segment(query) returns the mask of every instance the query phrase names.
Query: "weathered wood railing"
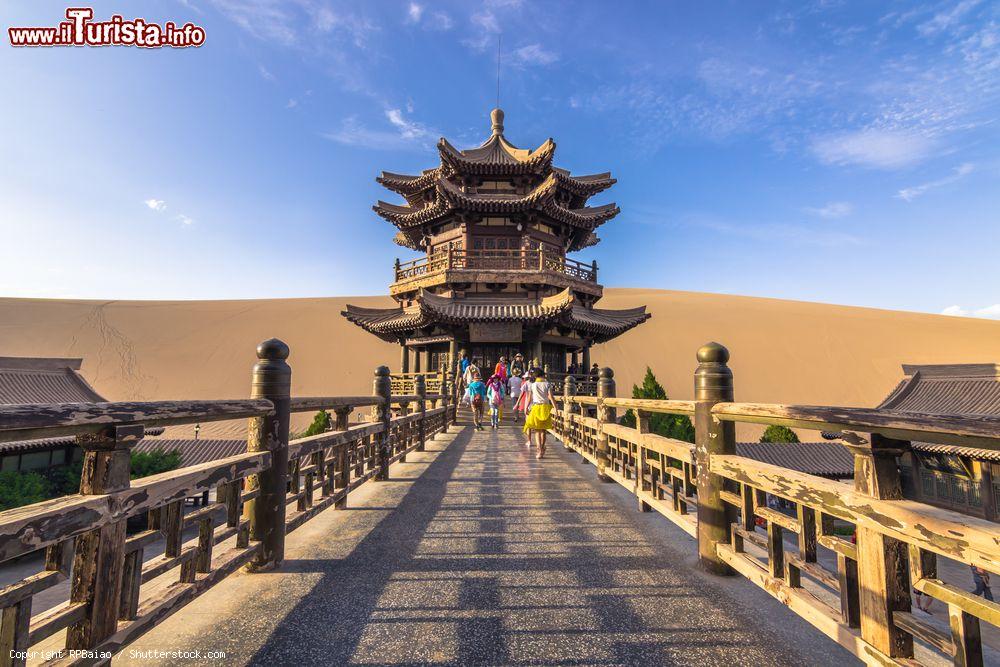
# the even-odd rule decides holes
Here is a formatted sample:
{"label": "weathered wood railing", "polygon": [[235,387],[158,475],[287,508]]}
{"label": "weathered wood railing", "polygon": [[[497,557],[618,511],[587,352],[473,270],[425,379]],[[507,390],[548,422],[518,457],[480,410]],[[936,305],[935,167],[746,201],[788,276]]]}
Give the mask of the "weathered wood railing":
{"label": "weathered wood railing", "polygon": [[506,249],[496,250],[474,249],[451,249],[404,262],[397,260],[394,266],[394,274],[396,282],[449,270],[533,271],[549,271],[562,274],[581,281],[597,282],[597,262],[584,263],[556,252],[536,249]]}
{"label": "weathered wood railing", "polygon": [[[656,510],[698,540],[699,562],[710,572],[745,576],[868,664],[924,664],[914,656],[914,641],[922,646],[917,658],[949,657],[956,665],[984,665],[980,622],[1000,625],[1000,606],[937,578],[937,556],[1000,573],[1000,525],[902,498],[897,458],[915,441],[1000,449],[1000,418],[910,414],[868,409],[733,403],[733,383],[726,349],[713,343],[699,350],[695,401],[662,401],[616,398],[612,370],[602,368],[595,397],[575,395],[575,382],[568,378],[553,423],[564,444],[595,466],[600,477],[631,489],[641,511]],[[735,422],[785,425],[793,428],[839,432],[856,459],[854,486],[736,456]],[[693,444],[649,433],[649,415],[654,413],[694,416],[697,443]],[[940,601],[947,607],[951,630],[946,632],[911,614],[911,588]],[[635,409],[638,427],[629,428],[616,423],[616,409]],[[768,495],[793,504],[793,515],[768,506]],[[818,560],[819,548],[830,550],[837,560],[833,571]],[[835,523],[855,531],[856,543],[835,534]],[[788,551],[784,539],[786,533],[795,537],[796,547]]]}
{"label": "weathered wood railing", "polygon": [[444,375],[443,370],[437,370],[433,371],[429,371],[398,373],[391,373],[391,386],[393,394],[409,394],[415,392],[415,383],[418,376],[423,377],[426,389],[428,391],[436,394],[441,393],[441,389]]}
{"label": "weathered wood railing", "polygon": [[[447,391],[429,394],[421,377],[410,395],[392,395],[388,367],[377,368],[372,396],[291,398],[287,346],[274,338],[258,346],[250,400],[0,406],[0,442],[60,435],[76,435],[84,454],[80,493],[0,513],[0,563],[45,549],[44,570],[0,590],[0,665],[25,665],[28,650],[42,644],[48,651],[67,649],[49,662],[76,664],[102,662],[242,565],[256,572],[279,566],[284,558],[284,536],[327,507],[345,507],[349,493],[369,479],[388,479],[390,464],[424,448],[426,440],[447,429],[450,419]],[[249,417],[247,453],[130,481],[130,449],[149,427],[225,420]],[[288,441],[290,414],[332,409],[336,417],[333,431]],[[40,613],[32,613],[33,596],[71,578],[68,600]],[[185,514],[185,499],[214,490],[214,503]],[[371,422],[349,425],[350,412],[359,407],[371,407]],[[146,514],[147,529],[128,535],[126,520]],[[154,544],[164,549],[161,557],[143,558]],[[174,569],[180,572],[175,582],[161,578]],[[197,533],[187,538],[184,529],[196,527]],[[399,405],[399,415],[392,417],[391,406]],[[64,642],[56,635],[65,629]]]}

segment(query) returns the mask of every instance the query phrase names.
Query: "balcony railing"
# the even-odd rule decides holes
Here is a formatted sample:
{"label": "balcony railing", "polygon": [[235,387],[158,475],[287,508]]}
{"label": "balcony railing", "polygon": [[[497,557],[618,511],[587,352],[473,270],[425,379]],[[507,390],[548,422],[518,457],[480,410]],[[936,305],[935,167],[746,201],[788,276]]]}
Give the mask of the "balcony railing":
{"label": "balcony railing", "polygon": [[395,282],[420,276],[433,274],[448,270],[490,270],[513,271],[548,271],[562,274],[581,281],[597,282],[597,262],[587,263],[580,262],[556,253],[543,250],[475,250],[453,249],[446,252],[436,253],[407,262],[395,261]]}

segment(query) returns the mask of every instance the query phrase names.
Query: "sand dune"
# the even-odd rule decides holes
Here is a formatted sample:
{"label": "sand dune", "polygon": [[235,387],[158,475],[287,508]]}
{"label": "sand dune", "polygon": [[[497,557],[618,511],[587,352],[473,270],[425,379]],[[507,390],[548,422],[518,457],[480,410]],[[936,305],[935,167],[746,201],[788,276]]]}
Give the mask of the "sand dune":
{"label": "sand dune", "polygon": [[[113,400],[244,397],[248,394],[255,344],[267,337],[276,336],[290,344],[295,395],[353,394],[370,392],[372,371],[379,364],[398,365],[398,347],[384,343],[344,320],[339,313],[346,302],[376,306],[392,304],[387,297],[325,298],[229,301],[108,301],[0,299],[0,355],[71,356],[84,358],[83,372],[99,392]],[[647,303],[654,319],[595,351],[594,360],[615,369],[621,394],[627,395],[649,364],[674,398],[691,398],[696,348],[713,339],[730,348],[738,400],[858,406],[871,406],[885,396],[901,376],[901,363],[952,363],[1000,361],[1000,322],[790,301],[674,291],[611,288],[599,305],[618,309]]]}

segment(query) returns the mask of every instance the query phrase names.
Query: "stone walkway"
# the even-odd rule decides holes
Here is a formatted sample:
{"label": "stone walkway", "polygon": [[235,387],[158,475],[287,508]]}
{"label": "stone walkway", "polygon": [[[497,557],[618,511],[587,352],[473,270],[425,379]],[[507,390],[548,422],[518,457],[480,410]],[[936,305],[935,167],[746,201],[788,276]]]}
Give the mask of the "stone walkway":
{"label": "stone walkway", "polygon": [[392,481],[365,485],[351,495],[351,508],[326,511],[289,536],[286,562],[277,573],[233,575],[125,650],[115,663],[192,664],[184,656],[155,655],[141,651],[224,651],[218,663],[267,665],[356,664],[389,665],[435,664],[592,665],[852,665],[856,660],[745,580],[707,576],[694,568],[694,542],[660,516],[638,513],[625,490],[595,481],[594,470],[551,438],[547,459],[538,462],[523,447],[520,432],[509,426],[496,431],[456,427],[391,470]]}

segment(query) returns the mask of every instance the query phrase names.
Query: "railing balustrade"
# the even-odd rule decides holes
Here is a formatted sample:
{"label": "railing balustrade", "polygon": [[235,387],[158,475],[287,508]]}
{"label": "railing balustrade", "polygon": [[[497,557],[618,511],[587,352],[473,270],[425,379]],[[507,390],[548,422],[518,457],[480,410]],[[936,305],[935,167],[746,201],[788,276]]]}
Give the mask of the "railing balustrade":
{"label": "railing balustrade", "polygon": [[[101,663],[237,569],[266,570],[281,564],[286,535],[328,507],[345,508],[350,492],[372,478],[387,479],[390,464],[423,449],[426,441],[452,424],[446,380],[441,391],[428,393],[423,378],[417,378],[413,394],[394,395],[386,366],[376,370],[374,395],[362,396],[291,398],[287,345],[274,339],[259,345],[250,400],[23,405],[0,407],[0,442],[73,434],[84,451],[80,493],[0,512],[0,563],[44,549],[44,570],[0,590],[0,665],[25,665],[27,650],[44,642],[49,647],[65,629],[64,648],[87,652],[65,653],[57,662],[70,664]],[[150,427],[249,418],[248,452],[131,481],[129,477],[130,450]],[[290,414],[331,409],[335,415],[334,430],[288,441]],[[40,613],[32,613],[33,597],[72,577],[68,600]],[[212,504],[184,514],[185,499],[207,493],[214,496]],[[371,407],[372,422],[349,425],[352,410]],[[126,533],[126,520],[145,515],[148,528],[133,534]],[[157,542],[163,545],[164,555],[145,560],[144,552]],[[159,578],[175,569],[179,574],[173,583]],[[187,538],[184,529],[197,526],[197,534]],[[393,417],[389,407],[400,405],[400,415]]]}
{"label": "railing balustrade", "polygon": [[581,281],[590,282],[597,282],[597,262],[584,263],[557,253],[538,249],[510,250],[453,249],[446,252],[431,253],[427,256],[404,262],[397,261],[394,267],[395,282],[422,276],[452,270],[548,271],[562,274]]}
{"label": "railing balustrade", "polygon": [[[714,343],[699,350],[695,401],[614,398],[613,372],[602,368],[597,397],[577,395],[574,378],[566,381],[552,422],[564,445],[595,466],[602,477],[630,489],[641,511],[657,511],[698,540],[700,563],[710,572],[745,576],[869,665],[925,664],[914,658],[914,641],[922,646],[920,655],[931,661],[945,657],[957,665],[984,665],[980,622],[1000,625],[1000,605],[942,581],[937,574],[937,556],[1000,573],[1000,524],[902,498],[897,458],[915,441],[1000,449],[1000,417],[925,415],[866,409],[741,403],[733,402],[727,350]],[[853,486],[735,455],[735,422],[782,425],[802,429],[840,432],[856,460]],[[681,414],[695,418],[696,443],[679,441],[648,432],[651,413]],[[911,588],[940,601],[947,609],[950,630],[944,631],[911,613]],[[613,409],[634,409],[638,427],[630,428],[616,423]],[[783,499],[795,508],[791,515],[768,506],[768,497]],[[833,571],[818,560],[819,547],[831,551],[837,563]],[[854,530],[856,543],[842,536],[845,528]],[[794,550],[785,545],[785,534],[795,536]]]}

